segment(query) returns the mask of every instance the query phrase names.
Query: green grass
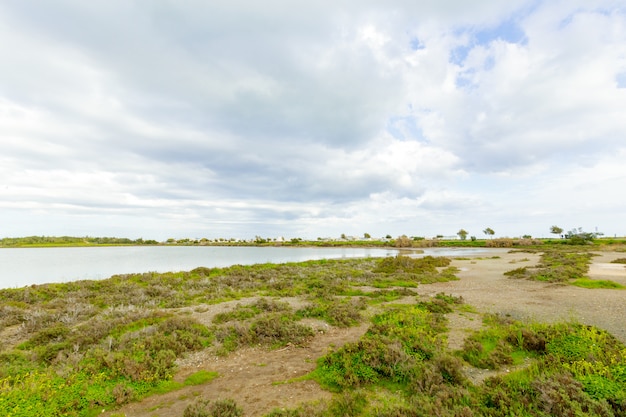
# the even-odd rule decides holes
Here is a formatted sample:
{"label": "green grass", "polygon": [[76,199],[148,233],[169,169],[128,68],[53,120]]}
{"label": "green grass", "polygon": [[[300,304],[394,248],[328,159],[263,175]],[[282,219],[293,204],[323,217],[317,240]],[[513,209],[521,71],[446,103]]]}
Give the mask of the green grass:
{"label": "green grass", "polygon": [[196,372],[186,378],[183,384],[186,386],[192,386],[205,384],[210,382],[219,376],[218,372],[203,370]]}
{"label": "green grass", "polygon": [[620,284],[610,280],[598,280],[586,278],[580,278],[571,282],[572,285],[577,286],[582,288],[595,289],[624,289],[624,286]]}
{"label": "green grass", "polygon": [[594,280],[587,277],[587,275],[592,256],[592,253],[573,251],[569,249],[551,249],[542,253],[540,263],[533,267],[524,267],[518,268],[505,272],[504,275],[512,278],[521,279],[529,279],[554,283],[562,283],[590,289],[621,289],[625,287],[615,282],[608,280]]}

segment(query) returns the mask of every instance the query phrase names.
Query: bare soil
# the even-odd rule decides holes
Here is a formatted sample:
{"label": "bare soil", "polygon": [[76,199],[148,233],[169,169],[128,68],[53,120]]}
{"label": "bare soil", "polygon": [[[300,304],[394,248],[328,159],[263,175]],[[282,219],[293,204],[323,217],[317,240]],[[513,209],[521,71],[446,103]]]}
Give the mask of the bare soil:
{"label": "bare soil", "polygon": [[[242,407],[246,416],[261,416],[276,408],[293,408],[300,403],[331,397],[311,380],[291,381],[308,373],[315,368],[317,359],[333,348],[358,339],[367,329],[367,323],[347,329],[333,328],[322,322],[310,321],[310,325],[317,329],[317,334],[306,347],[289,346],[278,351],[259,347],[243,349],[225,357],[218,357],[201,351],[182,361],[175,379],[181,381],[198,370],[216,371],[220,376],[208,384],[188,387],[166,394],[153,396],[111,412],[105,412],[103,416],[149,417],[182,417],[185,407],[199,396],[210,399],[232,398]],[[532,320],[544,322],[575,321],[604,328],[626,344],[626,290],[585,289],[572,286],[506,278],[502,273],[519,267],[536,265],[540,255],[525,253],[510,253],[506,250],[493,249],[487,256],[453,260],[453,265],[461,269],[457,275],[461,280],[420,286],[417,290],[421,296],[433,296],[441,292],[463,298],[478,313],[492,313],[509,316],[519,320]],[[609,279],[626,286],[626,265],[609,263],[612,259],[623,257],[624,253],[604,252],[593,258],[589,273],[590,279]],[[450,349],[459,349],[468,333],[481,327],[480,315],[468,311],[448,315],[450,331],[448,337]],[[194,309],[193,314],[201,321],[208,323],[216,313],[232,308],[236,303]],[[476,384],[490,375],[489,371],[467,368],[468,375]],[[300,300],[286,300],[295,306]],[[240,300],[241,305],[251,300]]]}

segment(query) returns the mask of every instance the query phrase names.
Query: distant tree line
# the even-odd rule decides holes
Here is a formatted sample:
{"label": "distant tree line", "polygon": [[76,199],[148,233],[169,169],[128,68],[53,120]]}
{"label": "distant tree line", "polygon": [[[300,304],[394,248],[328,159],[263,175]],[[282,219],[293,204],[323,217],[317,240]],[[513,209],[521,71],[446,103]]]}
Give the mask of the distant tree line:
{"label": "distant tree line", "polygon": [[145,240],[141,238],[133,240],[134,239],[111,237],[93,237],[47,236],[29,236],[25,237],[9,237],[0,239],[0,246],[5,247],[34,246],[49,246],[70,245],[74,246],[95,245],[149,245],[158,244],[157,240]]}

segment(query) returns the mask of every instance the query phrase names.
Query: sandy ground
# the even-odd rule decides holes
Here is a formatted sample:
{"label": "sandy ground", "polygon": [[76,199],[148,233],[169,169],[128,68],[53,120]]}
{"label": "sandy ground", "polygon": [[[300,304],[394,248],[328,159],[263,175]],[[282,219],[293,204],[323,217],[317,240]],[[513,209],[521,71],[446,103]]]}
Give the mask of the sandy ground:
{"label": "sandy ground", "polygon": [[[271,351],[261,348],[251,348],[239,351],[225,358],[220,358],[201,352],[186,359],[175,379],[182,380],[188,375],[201,369],[218,372],[220,376],[210,383],[148,398],[140,402],[127,405],[122,409],[102,414],[132,417],[182,417],[185,407],[198,396],[211,399],[231,398],[244,408],[245,416],[261,416],[276,408],[291,408],[302,402],[331,397],[329,393],[321,390],[313,381],[283,383],[290,379],[304,375],[314,369],[316,359],[325,354],[331,346],[338,347],[349,341],[357,340],[367,330],[367,324],[350,329],[334,329],[319,323],[310,323],[320,331],[307,347],[292,347]],[[461,280],[420,286],[417,291],[422,295],[434,295],[441,292],[461,297],[478,311],[508,315],[516,319],[528,319],[546,322],[572,320],[606,329],[626,344],[626,290],[585,289],[566,285],[557,285],[531,281],[508,279],[502,273],[519,267],[536,265],[539,255],[524,253],[510,253],[506,250],[495,249],[488,254],[452,262],[461,270],[457,275]],[[626,285],[626,265],[610,264],[613,259],[624,257],[624,253],[607,252],[595,257],[588,276],[593,279],[608,279]],[[450,314],[449,347],[458,348],[470,330],[480,327],[480,319],[468,314]],[[197,314],[200,320],[209,321],[219,310],[208,310]],[[216,309],[233,308],[230,304]]]}
{"label": "sandy ground", "polygon": [[[560,285],[526,280],[510,279],[502,275],[506,271],[525,266],[535,265],[539,260],[539,255],[501,251],[499,259],[455,260],[453,264],[462,270],[457,275],[461,280],[419,287],[419,293],[424,294],[435,294],[442,291],[457,296],[462,296],[466,302],[481,311],[508,315],[516,319],[531,319],[544,322],[572,320],[602,328],[610,332],[626,344],[626,290],[585,289],[569,285]],[[592,279],[608,279],[626,286],[626,265],[611,264],[610,261],[624,256],[624,253],[602,253],[593,258],[588,276]]]}

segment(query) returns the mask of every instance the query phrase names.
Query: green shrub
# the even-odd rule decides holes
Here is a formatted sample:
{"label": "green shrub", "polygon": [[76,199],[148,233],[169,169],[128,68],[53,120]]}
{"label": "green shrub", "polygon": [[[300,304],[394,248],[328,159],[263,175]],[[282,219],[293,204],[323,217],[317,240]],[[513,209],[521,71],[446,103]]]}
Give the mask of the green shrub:
{"label": "green shrub", "polygon": [[564,250],[557,250],[553,249],[545,251],[542,255],[540,263],[534,267],[524,267],[505,272],[504,275],[513,278],[523,278],[556,283],[568,283],[574,280],[584,279],[589,267],[592,255],[589,253],[569,252]]}
{"label": "green shrub", "polygon": [[417,304],[422,307],[428,311],[432,313],[441,314],[446,314],[453,311],[452,305],[456,305],[464,303],[462,297],[456,297],[443,293],[439,293],[429,301],[422,301]]}
{"label": "green shrub", "polygon": [[216,340],[222,345],[217,354],[225,354],[234,350],[242,346],[246,346],[260,344],[272,347],[277,347],[284,346],[288,344],[297,345],[304,345],[314,334],[313,330],[309,327],[297,322],[297,318],[294,314],[284,313],[270,313],[258,316],[248,325],[237,322],[224,326],[215,328],[214,333]]}
{"label": "green shrub", "polygon": [[213,318],[213,323],[218,324],[224,323],[229,321],[244,320],[254,317],[264,312],[290,312],[291,308],[289,304],[284,302],[280,302],[263,297],[261,297],[253,303],[249,305],[242,305],[238,304],[232,311],[219,313]]}
{"label": "green shrub", "polygon": [[354,417],[359,416],[366,406],[367,404],[367,400],[365,394],[360,391],[345,391],[333,399],[328,407],[328,410],[332,416]]}
{"label": "green shrub", "polygon": [[365,309],[367,305],[363,299],[359,298],[346,300],[336,297],[334,297],[329,300],[317,300],[310,305],[298,311],[297,314],[300,317],[313,317],[325,320],[328,324],[339,327],[349,327],[358,324],[361,320],[361,311]]}
{"label": "green shrub", "polygon": [[387,257],[380,260],[374,271],[377,273],[394,273],[401,272],[416,273],[435,272],[437,267],[445,267],[449,265],[451,261],[450,258],[426,256],[422,258],[413,258],[401,255],[394,257]]}
{"label": "green shrub", "polygon": [[510,271],[504,272],[504,275],[513,278],[524,278],[522,279],[530,278],[531,276],[529,269],[526,267],[520,267]]}
{"label": "green shrub", "polygon": [[274,346],[283,346],[289,343],[296,345],[303,345],[313,334],[313,330],[309,327],[296,322],[293,316],[276,313],[272,313],[259,318],[253,321],[250,327],[254,342]]}
{"label": "green shrub", "polygon": [[405,384],[412,380],[418,362],[431,359],[443,346],[443,339],[438,337],[438,333],[446,329],[436,320],[434,315],[419,306],[412,305],[392,306],[386,311],[373,317],[372,324],[364,336],[357,342],[347,343],[343,347],[320,358],[314,376],[322,385],[334,390],[342,390],[346,388],[375,384],[381,381],[387,381]]}

